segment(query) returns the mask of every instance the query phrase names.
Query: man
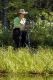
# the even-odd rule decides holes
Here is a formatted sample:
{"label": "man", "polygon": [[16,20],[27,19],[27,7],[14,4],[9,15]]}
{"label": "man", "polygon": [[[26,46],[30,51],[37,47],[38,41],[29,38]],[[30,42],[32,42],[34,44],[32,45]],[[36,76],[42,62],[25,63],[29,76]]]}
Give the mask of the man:
{"label": "man", "polygon": [[19,46],[24,47],[26,46],[26,41],[27,31],[25,29],[26,20],[25,15],[27,15],[29,13],[27,12],[23,9],[20,9],[19,12],[19,17],[16,17],[14,20],[13,35],[13,39],[16,46],[17,47],[21,47]]}

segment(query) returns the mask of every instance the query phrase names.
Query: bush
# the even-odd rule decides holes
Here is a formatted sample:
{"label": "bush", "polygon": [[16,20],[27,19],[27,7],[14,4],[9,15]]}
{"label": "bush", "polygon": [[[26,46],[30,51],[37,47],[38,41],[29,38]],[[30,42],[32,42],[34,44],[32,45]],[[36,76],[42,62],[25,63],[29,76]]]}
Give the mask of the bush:
{"label": "bush", "polygon": [[[38,20],[36,23],[34,27],[33,29],[32,27],[32,33],[31,31],[30,36],[31,40],[35,42],[36,43],[37,41],[37,44],[44,45],[48,45],[52,46],[53,44],[53,26],[49,25],[48,26],[48,22],[46,20],[42,21],[40,19],[40,23]],[[49,23],[49,24],[50,24],[51,23]]]}
{"label": "bush", "polygon": [[8,45],[12,44],[12,32],[9,30],[2,30],[2,32],[0,34],[0,46],[4,45]]}

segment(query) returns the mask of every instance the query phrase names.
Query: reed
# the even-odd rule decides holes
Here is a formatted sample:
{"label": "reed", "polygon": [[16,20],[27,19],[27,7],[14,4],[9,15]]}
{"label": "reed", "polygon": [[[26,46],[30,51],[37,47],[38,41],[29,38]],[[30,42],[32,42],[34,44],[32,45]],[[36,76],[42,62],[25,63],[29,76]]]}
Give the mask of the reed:
{"label": "reed", "polygon": [[8,48],[3,47],[5,48],[0,47],[0,72],[10,72],[19,73],[17,72],[22,73],[53,73],[53,50],[50,48],[44,48],[40,47],[33,52],[33,51],[27,48],[21,48],[14,50],[13,47],[9,46]]}

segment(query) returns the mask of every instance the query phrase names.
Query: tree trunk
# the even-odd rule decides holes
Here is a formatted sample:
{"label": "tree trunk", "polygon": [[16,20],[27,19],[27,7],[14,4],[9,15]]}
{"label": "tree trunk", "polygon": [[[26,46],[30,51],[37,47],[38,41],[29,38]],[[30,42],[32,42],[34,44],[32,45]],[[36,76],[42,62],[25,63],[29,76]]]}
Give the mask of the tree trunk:
{"label": "tree trunk", "polygon": [[7,28],[8,23],[7,20],[8,22],[7,18],[8,10],[7,11],[8,0],[2,0],[2,4],[3,8],[2,13],[2,19],[3,27],[6,28]]}

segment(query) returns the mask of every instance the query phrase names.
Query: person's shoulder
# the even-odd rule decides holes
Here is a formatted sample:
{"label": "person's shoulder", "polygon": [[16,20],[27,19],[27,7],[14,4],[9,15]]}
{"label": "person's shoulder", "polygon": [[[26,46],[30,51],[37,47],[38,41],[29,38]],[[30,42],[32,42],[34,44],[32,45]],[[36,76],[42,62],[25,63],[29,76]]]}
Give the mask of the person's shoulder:
{"label": "person's shoulder", "polygon": [[19,17],[15,17],[14,20],[19,20]]}

